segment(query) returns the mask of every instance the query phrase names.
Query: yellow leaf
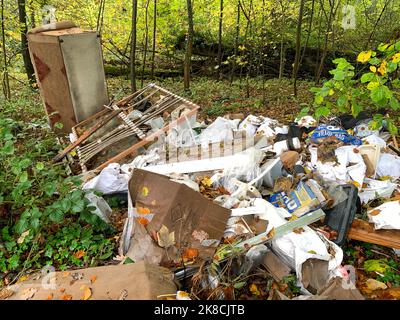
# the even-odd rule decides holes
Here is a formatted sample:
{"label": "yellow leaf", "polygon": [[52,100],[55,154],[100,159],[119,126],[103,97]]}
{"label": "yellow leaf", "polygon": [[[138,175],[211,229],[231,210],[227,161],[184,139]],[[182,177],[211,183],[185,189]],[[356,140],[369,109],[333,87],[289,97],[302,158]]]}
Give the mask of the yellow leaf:
{"label": "yellow leaf", "polygon": [[97,276],[95,275],[93,275],[90,279],[91,283],[93,283],[97,280]]}
{"label": "yellow leaf", "polygon": [[357,60],[358,62],[365,63],[371,58],[372,52],[373,51],[364,51],[362,52],[358,55]]}
{"label": "yellow leaf", "polygon": [[68,294],[64,294],[66,295],[63,295],[61,299],[64,300],[72,300],[72,295]]}
{"label": "yellow leaf", "polygon": [[370,66],[370,72],[371,70],[374,74],[377,70],[375,66],[374,66]]}
{"label": "yellow leaf", "polygon": [[81,250],[78,251],[73,255],[78,259],[82,258],[85,254],[85,251]]}
{"label": "yellow leaf", "polygon": [[365,284],[369,290],[374,291],[380,289],[386,289],[387,287],[385,283],[378,281],[374,279],[368,279]]}
{"label": "yellow leaf", "polygon": [[145,207],[137,207],[137,213],[140,214],[146,215],[151,213],[150,209]]}
{"label": "yellow leaf", "polygon": [[168,228],[164,225],[163,224],[161,228],[157,233],[157,241],[159,245],[160,246],[166,248],[167,248],[175,244],[175,242],[174,231],[170,233]]}
{"label": "yellow leaf", "polygon": [[27,280],[28,280],[28,276],[23,276],[19,278],[17,282],[18,283],[23,282]]}
{"label": "yellow leaf", "polygon": [[334,90],[332,89],[329,90],[329,95],[332,96],[334,94]]}
{"label": "yellow leaf", "polygon": [[149,189],[147,187],[143,187],[141,193],[143,197],[147,197],[149,193]]}
{"label": "yellow leaf", "polygon": [[18,238],[17,242],[18,244],[22,244],[27,236],[29,235],[30,230],[26,230],[28,231],[23,232],[19,238]]}
{"label": "yellow leaf", "polygon": [[212,181],[209,177],[205,177],[201,180],[201,184],[206,187],[211,187],[212,185]]}
{"label": "yellow leaf", "polygon": [[258,291],[257,285],[253,283],[254,284],[251,284],[249,288],[251,293],[254,295],[259,296],[260,294],[259,289]]}
{"label": "yellow leaf", "polygon": [[397,63],[400,61],[400,52],[398,53],[397,53],[393,56],[392,61],[392,62]]}
{"label": "yellow leaf", "polygon": [[80,300],[87,300],[91,297],[92,293],[91,289],[90,288],[86,286],[85,290],[84,288],[84,293],[82,299]]}
{"label": "yellow leaf", "polygon": [[357,181],[351,180],[346,183],[348,184],[352,184],[358,188],[360,187],[360,185]]}
{"label": "yellow leaf", "polygon": [[382,76],[386,74],[386,70],[387,62],[385,61],[384,60],[378,69],[378,71]]}

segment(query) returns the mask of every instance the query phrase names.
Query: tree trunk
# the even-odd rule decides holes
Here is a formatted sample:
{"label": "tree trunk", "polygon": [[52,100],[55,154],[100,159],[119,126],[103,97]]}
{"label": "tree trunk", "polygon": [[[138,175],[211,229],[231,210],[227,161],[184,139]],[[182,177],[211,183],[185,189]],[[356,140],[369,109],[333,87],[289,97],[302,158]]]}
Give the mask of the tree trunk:
{"label": "tree trunk", "polygon": [[132,92],[133,92],[137,91],[136,82],[136,47],[137,29],[136,31],[137,25],[137,0],[132,0],[132,30],[131,43],[130,64],[130,72],[131,88]]}
{"label": "tree trunk", "polygon": [[[335,10],[335,1],[333,0],[330,2],[331,8],[330,6],[329,18],[325,11],[324,10],[325,15],[327,18],[327,29],[325,35],[324,46],[319,66],[316,78],[316,84],[319,84],[324,67],[325,61],[328,51],[329,33],[332,28],[333,30],[333,22],[340,4],[341,0],[339,0]],[[323,4],[322,0],[321,2],[321,6]]]}
{"label": "tree trunk", "polygon": [[3,87],[3,92],[6,100],[8,100],[11,98],[11,94],[9,82],[8,70],[8,66],[6,50],[5,37],[5,33],[4,12],[4,0],[1,0],[1,31],[2,41],[3,61],[3,77],[2,81]]}
{"label": "tree trunk", "polygon": [[[234,59],[238,58],[237,57],[237,51],[239,43],[240,27],[240,15],[241,9],[240,4],[240,0],[238,0],[237,9],[236,31],[235,39],[234,52]],[[237,62],[233,61],[232,65],[230,81],[231,85],[233,82],[234,75],[236,64],[236,63]]]}
{"label": "tree trunk", "polygon": [[193,19],[193,15],[192,0],[187,0],[187,4],[188,24],[188,31],[186,45],[186,51],[184,65],[184,89],[189,91],[190,87],[190,75],[191,59],[193,47],[193,38],[194,32]]}
{"label": "tree trunk", "polygon": [[297,77],[299,66],[301,51],[301,35],[302,23],[304,8],[304,4],[305,0],[301,0],[298,19],[296,37],[296,49],[294,65],[293,69],[294,89],[294,96],[297,96]]}
{"label": "tree trunk", "polygon": [[315,0],[311,0],[312,2],[311,14],[309,22],[307,36],[304,46],[302,54],[300,60],[300,64],[299,62],[300,66],[304,58],[309,41],[312,30],[312,26],[314,15],[315,4]]}
{"label": "tree trunk", "polygon": [[154,79],[155,60],[156,46],[156,36],[157,18],[157,0],[154,0],[154,4],[153,21],[153,34],[152,51],[152,55],[151,74],[151,78]]}
{"label": "tree trunk", "polygon": [[32,85],[35,82],[34,71],[30,58],[28,46],[27,37],[26,35],[28,30],[27,26],[26,13],[26,5],[25,0],[18,0],[18,4],[19,20],[20,25],[21,47],[21,51],[26,72],[29,81]]}
{"label": "tree trunk", "polygon": [[224,1],[225,0],[220,0],[220,10],[219,23],[218,42],[218,58],[217,62],[219,74],[221,75],[222,54],[222,38],[223,20]]}
{"label": "tree trunk", "polygon": [[147,0],[145,10],[145,40],[144,47],[142,69],[141,86],[143,89],[144,79],[144,75],[145,71],[147,54],[148,44],[148,11],[150,0]]}

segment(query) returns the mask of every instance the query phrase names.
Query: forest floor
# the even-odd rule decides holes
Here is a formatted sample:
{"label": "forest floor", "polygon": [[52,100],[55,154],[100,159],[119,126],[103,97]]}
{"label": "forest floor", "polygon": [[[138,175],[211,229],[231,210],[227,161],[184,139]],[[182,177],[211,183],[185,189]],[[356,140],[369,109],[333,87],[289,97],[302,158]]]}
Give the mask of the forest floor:
{"label": "forest floor", "polygon": [[[286,79],[278,80],[268,80],[264,83],[258,79],[236,81],[231,84],[227,81],[219,81],[206,78],[196,78],[192,79],[190,92],[184,92],[182,80],[172,78],[159,81],[145,81],[145,84],[153,82],[179,95],[185,96],[201,106],[200,118],[211,121],[217,117],[230,113],[261,114],[286,123],[293,120],[302,107],[312,101],[313,95],[309,90],[315,83],[299,81],[298,86],[298,98],[293,96],[293,87],[291,81]],[[8,284],[32,269],[38,269],[46,263],[54,264],[56,269],[77,268],[87,267],[93,264],[100,265],[115,263],[112,259],[117,255],[118,240],[121,233],[121,222],[125,213],[118,212],[119,217],[115,223],[115,229],[102,238],[97,238],[95,234],[89,236],[92,246],[90,250],[85,250],[86,255],[83,259],[75,254],[84,251],[74,244],[74,252],[68,253],[68,248],[61,248],[59,244],[52,247],[65,255],[62,259],[57,257],[47,249],[51,243],[39,243],[34,262],[27,264],[23,261],[29,258],[31,253],[27,256],[28,250],[15,249],[17,236],[9,237],[15,220],[7,219],[1,216],[6,214],[6,209],[0,206],[0,229],[3,237],[2,241],[7,242],[7,251],[0,251],[0,286]],[[39,93],[22,87],[21,90],[15,90],[12,101],[4,103],[3,107],[0,111],[0,119],[12,118],[25,134],[23,140],[16,144],[16,155],[21,144],[36,144],[40,146],[42,155],[30,157],[33,162],[42,161],[46,166],[57,151],[57,146],[53,143],[41,143],[39,139],[51,139],[54,143],[54,134],[45,128],[47,121],[43,109]],[[344,256],[344,262],[355,266],[360,279],[373,278],[384,282],[390,287],[400,286],[399,258],[390,249],[357,241],[351,241],[343,248]],[[130,92],[128,80],[121,77],[108,79],[109,94],[116,99],[123,97]],[[380,274],[364,271],[364,260],[384,260],[391,266],[388,272]],[[67,239],[63,225],[71,222],[66,220],[55,227],[46,231],[55,233],[44,235],[44,239],[58,239],[65,236],[64,243],[75,239]],[[99,246],[110,254],[101,256],[95,251]],[[39,197],[42,192],[31,187],[31,192]],[[21,203],[14,206],[23,208],[25,203]],[[380,298],[371,296],[366,292],[362,292],[371,298]],[[75,232],[75,225],[68,226]],[[0,196],[5,190],[1,190]]]}

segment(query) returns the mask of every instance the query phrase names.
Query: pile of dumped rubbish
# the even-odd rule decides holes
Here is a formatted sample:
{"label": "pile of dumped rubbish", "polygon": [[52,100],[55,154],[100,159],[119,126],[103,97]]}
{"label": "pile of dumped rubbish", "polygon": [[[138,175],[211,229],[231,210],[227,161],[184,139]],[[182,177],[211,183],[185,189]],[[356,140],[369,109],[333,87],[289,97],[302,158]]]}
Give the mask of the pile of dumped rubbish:
{"label": "pile of dumped rubbish", "polygon": [[[93,289],[93,297],[120,299],[155,299],[364,299],[356,287],[354,270],[344,265],[342,247],[349,238],[400,249],[400,194],[399,190],[400,154],[396,140],[384,127],[370,130],[371,115],[362,114],[356,119],[347,115],[316,120],[309,115],[287,124],[262,116],[225,115],[208,124],[197,118],[198,106],[155,85],[150,85],[123,103],[108,107],[95,122],[71,133],[71,144],[55,159],[77,164],[70,170],[86,179],[83,188],[89,191],[88,198],[97,208],[95,213],[109,223],[113,213],[105,200],[90,191],[101,192],[105,198],[115,195],[127,198],[127,212],[119,248],[120,265],[86,269],[88,278],[96,268],[97,285],[107,287],[107,279],[112,276],[113,284],[108,296],[99,289]],[[138,283],[142,281],[141,290],[127,288],[131,278]]]}

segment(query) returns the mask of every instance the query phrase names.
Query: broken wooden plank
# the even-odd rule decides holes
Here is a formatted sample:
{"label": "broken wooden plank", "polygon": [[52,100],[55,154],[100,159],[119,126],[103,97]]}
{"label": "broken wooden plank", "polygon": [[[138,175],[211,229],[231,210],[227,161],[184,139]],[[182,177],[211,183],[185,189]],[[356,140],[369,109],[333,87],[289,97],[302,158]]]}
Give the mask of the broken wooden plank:
{"label": "broken wooden plank", "polygon": [[400,230],[375,230],[373,225],[365,221],[359,219],[355,219],[352,224],[348,234],[348,238],[350,239],[362,241],[392,248],[400,249]]}

